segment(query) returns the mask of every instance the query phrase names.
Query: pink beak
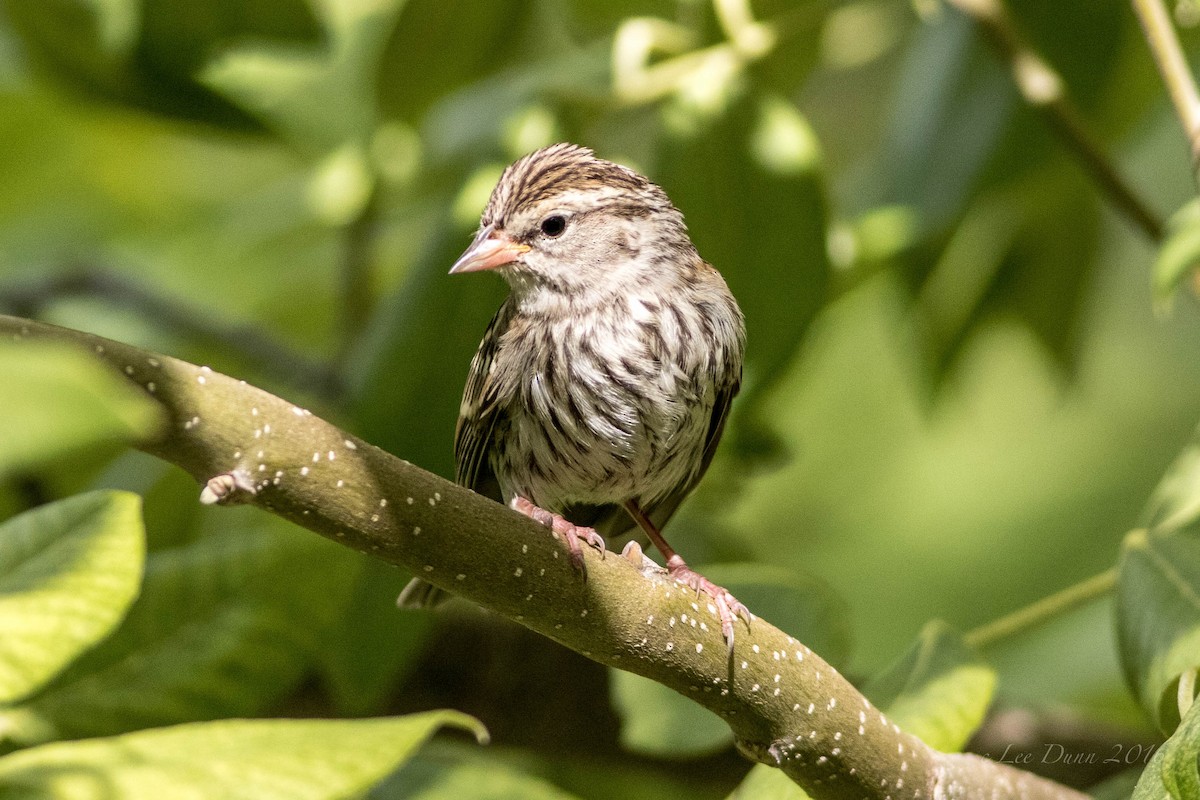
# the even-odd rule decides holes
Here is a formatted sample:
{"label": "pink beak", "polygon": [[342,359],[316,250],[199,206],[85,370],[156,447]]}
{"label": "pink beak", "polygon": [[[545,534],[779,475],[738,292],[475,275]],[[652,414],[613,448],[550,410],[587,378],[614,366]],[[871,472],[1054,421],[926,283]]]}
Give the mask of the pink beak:
{"label": "pink beak", "polygon": [[492,269],[513,262],[530,250],[530,246],[514,242],[504,234],[496,232],[493,225],[489,224],[481,229],[471,244],[450,269],[449,274],[458,274]]}

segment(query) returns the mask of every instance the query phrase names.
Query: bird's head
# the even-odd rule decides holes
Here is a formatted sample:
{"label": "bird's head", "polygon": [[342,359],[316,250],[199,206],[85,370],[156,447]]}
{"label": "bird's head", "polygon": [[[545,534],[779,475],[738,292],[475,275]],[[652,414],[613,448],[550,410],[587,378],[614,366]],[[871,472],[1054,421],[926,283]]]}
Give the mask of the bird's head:
{"label": "bird's head", "polygon": [[595,292],[609,293],[634,281],[644,281],[695,254],[681,216],[661,188],[626,167],[596,157],[591,150],[571,144],[558,144],[533,152],[510,165],[501,176],[482,215],[479,234],[451,269],[452,274],[494,269],[507,279],[516,294],[551,293],[579,298]]}

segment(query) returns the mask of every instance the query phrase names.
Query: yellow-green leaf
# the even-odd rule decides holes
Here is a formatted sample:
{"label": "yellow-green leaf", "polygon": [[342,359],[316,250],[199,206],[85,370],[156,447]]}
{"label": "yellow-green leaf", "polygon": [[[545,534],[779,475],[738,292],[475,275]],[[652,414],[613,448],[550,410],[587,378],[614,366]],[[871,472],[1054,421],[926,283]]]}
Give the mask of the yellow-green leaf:
{"label": "yellow-green leaf", "polygon": [[0,651],[0,704],[20,700],[49,682],[84,651],[109,634],[124,617],[140,588],[145,548],[140,497],[127,492],[103,491],[80,495],[34,509],[0,525]]}

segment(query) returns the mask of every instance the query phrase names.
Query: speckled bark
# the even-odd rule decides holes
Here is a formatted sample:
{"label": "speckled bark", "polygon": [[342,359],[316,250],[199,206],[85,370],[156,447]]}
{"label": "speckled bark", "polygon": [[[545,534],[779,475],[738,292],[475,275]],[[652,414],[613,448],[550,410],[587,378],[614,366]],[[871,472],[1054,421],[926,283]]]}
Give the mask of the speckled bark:
{"label": "speckled bark", "polygon": [[373,447],[285,400],[202,367],[90,335],[0,315],[0,331],[12,340],[53,339],[75,342],[87,348],[164,405],[171,421],[166,434],[140,448],[185,469],[204,486],[206,502],[248,501],[336,541],[405,568],[431,582],[512,619],[602,663],[647,676],[695,700],[727,720],[745,754],[780,768],[818,800],[829,798],[962,798],[1083,800],[1084,795],[985,759],[937,753],[892,723],[837,672],[804,645],[760,619],[737,625],[734,655],[729,659],[712,604],[666,579],[660,571],[615,555],[586,551],[587,582],[571,567],[563,544],[546,529],[519,514]]}

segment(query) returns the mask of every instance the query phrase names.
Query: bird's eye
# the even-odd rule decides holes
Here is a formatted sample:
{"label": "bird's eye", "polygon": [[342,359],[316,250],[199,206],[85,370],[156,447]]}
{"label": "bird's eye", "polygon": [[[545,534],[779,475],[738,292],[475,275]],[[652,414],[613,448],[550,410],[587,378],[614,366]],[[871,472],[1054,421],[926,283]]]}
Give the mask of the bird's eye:
{"label": "bird's eye", "polygon": [[556,238],[564,232],[566,225],[566,218],[561,215],[551,215],[540,222],[540,230],[546,236],[552,238]]}

